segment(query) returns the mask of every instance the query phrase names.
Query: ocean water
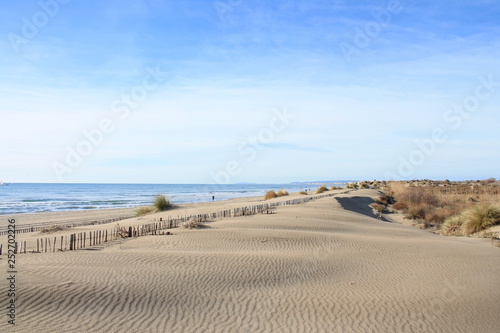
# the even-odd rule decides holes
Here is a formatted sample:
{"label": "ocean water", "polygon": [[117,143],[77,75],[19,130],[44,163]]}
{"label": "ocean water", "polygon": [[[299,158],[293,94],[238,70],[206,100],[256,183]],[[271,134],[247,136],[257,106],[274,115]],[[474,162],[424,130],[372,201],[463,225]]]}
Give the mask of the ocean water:
{"label": "ocean water", "polygon": [[316,186],[304,184],[242,184],[220,185],[192,184],[98,184],[39,184],[17,183],[0,186],[0,215],[45,212],[97,209],[124,208],[141,206],[151,204],[156,194],[165,194],[175,204],[203,202],[211,201],[214,195],[216,201],[240,197],[259,196],[270,190],[286,189],[290,192],[296,192],[308,188],[312,189]]}

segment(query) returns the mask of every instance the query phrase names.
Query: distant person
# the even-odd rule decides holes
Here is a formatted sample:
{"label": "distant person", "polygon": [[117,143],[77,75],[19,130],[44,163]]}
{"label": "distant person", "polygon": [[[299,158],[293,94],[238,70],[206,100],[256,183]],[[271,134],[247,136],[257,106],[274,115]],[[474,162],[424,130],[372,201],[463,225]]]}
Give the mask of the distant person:
{"label": "distant person", "polygon": [[215,200],[215,196],[213,194],[212,199],[213,202]]}

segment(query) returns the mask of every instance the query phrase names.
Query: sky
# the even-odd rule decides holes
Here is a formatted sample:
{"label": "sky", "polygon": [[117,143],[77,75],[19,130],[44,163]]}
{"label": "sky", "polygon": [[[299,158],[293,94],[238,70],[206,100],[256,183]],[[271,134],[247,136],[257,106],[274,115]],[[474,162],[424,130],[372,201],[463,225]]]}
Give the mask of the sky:
{"label": "sky", "polygon": [[274,1],[265,0],[165,1],[0,0],[2,8],[0,15],[0,179],[5,182],[122,183],[231,183],[246,182],[269,183],[334,179],[452,179],[456,180],[500,178],[500,2],[493,0],[447,1],[413,0],[357,1],[330,0]]}

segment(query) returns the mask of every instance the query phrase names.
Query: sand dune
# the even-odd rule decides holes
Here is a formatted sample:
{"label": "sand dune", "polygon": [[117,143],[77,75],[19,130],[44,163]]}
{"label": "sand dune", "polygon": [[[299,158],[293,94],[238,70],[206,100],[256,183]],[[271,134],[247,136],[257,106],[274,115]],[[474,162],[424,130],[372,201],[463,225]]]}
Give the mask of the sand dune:
{"label": "sand dune", "polygon": [[[484,240],[438,236],[412,227],[380,221],[370,216],[367,205],[376,193],[371,189],[310,202],[304,205],[279,207],[275,214],[230,218],[208,223],[208,228],[195,230],[175,229],[173,236],[149,236],[118,242],[93,249],[51,254],[28,254],[19,256],[19,307],[16,327],[8,326],[5,317],[0,323],[0,332],[333,332],[497,332],[500,325],[500,311],[498,307],[500,275],[500,250]],[[0,301],[5,304],[5,293],[1,292]]]}

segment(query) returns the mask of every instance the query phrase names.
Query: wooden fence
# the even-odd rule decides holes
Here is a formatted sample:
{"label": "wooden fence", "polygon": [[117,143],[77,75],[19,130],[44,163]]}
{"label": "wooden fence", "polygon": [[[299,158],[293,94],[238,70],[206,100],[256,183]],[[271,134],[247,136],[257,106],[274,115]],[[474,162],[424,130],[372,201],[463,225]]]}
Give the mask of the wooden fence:
{"label": "wooden fence", "polygon": [[[124,216],[115,218],[100,220],[93,220],[71,221],[63,221],[51,223],[50,226],[60,226],[64,228],[69,228],[90,225],[97,225],[106,224],[119,221],[126,219],[132,218],[134,216]],[[47,221],[42,223],[31,224],[20,226],[15,231],[16,234],[20,234],[40,231],[48,227]],[[6,226],[2,226],[0,229],[0,236],[7,235],[9,231],[8,231]]]}
{"label": "wooden fence", "polygon": [[[102,244],[124,238],[128,238],[139,237],[149,235],[169,235],[168,229],[177,228],[181,223],[189,221],[205,222],[214,219],[245,216],[260,214],[269,214],[273,213],[273,208],[286,205],[294,205],[306,203],[312,200],[342,194],[348,193],[349,191],[338,193],[329,193],[318,195],[304,197],[282,201],[230,209],[212,213],[170,217],[166,219],[161,218],[157,221],[139,226],[120,227],[116,227],[110,230],[102,230],[74,233],[68,235],[58,236],[52,236],[36,239],[36,249],[33,247],[29,252],[25,241],[16,242],[15,245],[14,253],[49,253],[59,251],[71,251]],[[118,221],[124,218],[110,219],[107,223]],[[2,244],[0,244],[0,255],[2,255]]]}

